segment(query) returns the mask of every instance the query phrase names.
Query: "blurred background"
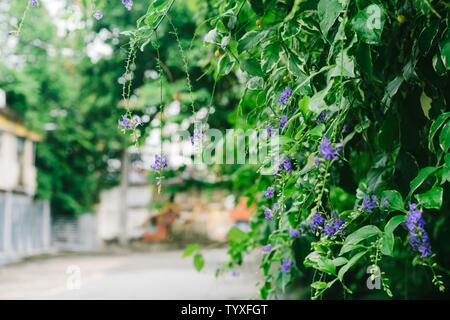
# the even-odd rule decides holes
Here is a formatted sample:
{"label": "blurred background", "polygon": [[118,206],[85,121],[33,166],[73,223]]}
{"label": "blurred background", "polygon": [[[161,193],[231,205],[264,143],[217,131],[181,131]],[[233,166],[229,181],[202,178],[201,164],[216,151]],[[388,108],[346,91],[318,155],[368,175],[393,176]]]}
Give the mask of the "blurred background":
{"label": "blurred background", "polygon": [[[40,0],[38,6],[26,9],[28,1],[0,0],[0,157],[0,299],[16,298],[61,299],[93,298],[154,299],[251,298],[257,296],[256,254],[250,256],[246,269],[223,271],[227,260],[225,243],[230,230],[246,230],[254,208],[251,199],[233,195],[230,190],[249,189],[253,182],[244,166],[193,166],[191,158],[180,152],[185,147],[171,139],[178,129],[192,130],[193,120],[184,69],[175,38],[166,21],[158,29],[162,66],[164,73],[164,115],[159,112],[159,75],[156,62],[156,51],[150,46],[138,54],[128,73],[124,73],[128,39],[122,32],[133,29],[137,19],[145,13],[145,1],[136,1],[129,12],[120,1]],[[202,29],[195,22],[208,20],[209,3],[201,0],[178,1],[171,15],[181,43],[187,53],[189,71],[193,86],[193,95],[200,119],[207,117],[212,128],[230,128],[237,119],[232,106],[237,105],[236,78],[230,77],[216,84],[206,68],[214,57],[214,52],[202,45]],[[140,129],[138,146],[117,128],[117,120],[125,113],[122,86],[132,80],[130,103],[132,113],[140,116],[144,124]],[[161,194],[157,192],[155,173],[150,170],[154,157],[160,151],[160,140],[169,163],[163,182]],[[93,15],[101,9],[104,15],[99,21]],[[164,118],[162,134],[159,127]]]}

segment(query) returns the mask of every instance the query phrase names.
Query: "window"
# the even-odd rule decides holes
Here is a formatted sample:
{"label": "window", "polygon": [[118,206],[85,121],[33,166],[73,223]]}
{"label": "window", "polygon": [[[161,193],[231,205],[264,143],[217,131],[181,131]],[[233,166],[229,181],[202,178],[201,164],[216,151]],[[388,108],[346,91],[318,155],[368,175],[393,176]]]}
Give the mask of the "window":
{"label": "window", "polygon": [[17,157],[19,162],[21,162],[23,161],[23,157],[25,145],[25,139],[21,137],[17,137]]}
{"label": "window", "polygon": [[25,139],[21,137],[17,137],[17,161],[19,165],[19,179],[18,184],[20,187],[24,185],[24,174],[23,170],[24,164],[24,155],[25,143]]}

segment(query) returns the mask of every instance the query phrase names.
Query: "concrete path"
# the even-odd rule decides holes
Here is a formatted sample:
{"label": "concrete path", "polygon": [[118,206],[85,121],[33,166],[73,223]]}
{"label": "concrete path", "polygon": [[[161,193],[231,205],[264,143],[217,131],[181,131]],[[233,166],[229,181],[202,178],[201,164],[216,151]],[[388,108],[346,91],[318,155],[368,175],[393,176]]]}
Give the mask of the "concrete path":
{"label": "concrete path", "polygon": [[251,299],[257,297],[258,293],[256,283],[259,279],[257,263],[258,255],[250,257],[245,267],[237,270],[237,274],[227,273],[218,278],[214,277],[214,271],[220,263],[226,261],[226,249],[213,249],[203,251],[206,263],[204,270],[198,273],[194,270],[191,257],[182,258],[182,251],[175,251],[102,255],[68,255],[34,259],[8,266],[0,267],[0,299],[199,299]]}

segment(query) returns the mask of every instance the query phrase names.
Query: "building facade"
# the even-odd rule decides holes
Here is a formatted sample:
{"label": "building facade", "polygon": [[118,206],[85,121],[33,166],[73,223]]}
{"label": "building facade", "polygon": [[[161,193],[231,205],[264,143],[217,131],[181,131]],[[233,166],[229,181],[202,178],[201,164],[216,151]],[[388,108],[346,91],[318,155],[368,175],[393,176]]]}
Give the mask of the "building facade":
{"label": "building facade", "polygon": [[49,201],[38,201],[34,199],[37,185],[37,172],[35,164],[36,143],[41,140],[41,136],[23,125],[16,114],[6,107],[4,94],[0,89],[0,264],[11,262],[27,256],[43,253],[49,251],[51,238],[50,215]]}

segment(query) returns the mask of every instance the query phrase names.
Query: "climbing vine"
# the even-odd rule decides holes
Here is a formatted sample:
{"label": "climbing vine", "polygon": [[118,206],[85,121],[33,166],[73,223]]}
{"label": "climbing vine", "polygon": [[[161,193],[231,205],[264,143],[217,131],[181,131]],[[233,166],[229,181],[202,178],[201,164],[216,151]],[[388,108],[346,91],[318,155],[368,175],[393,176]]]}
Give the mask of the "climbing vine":
{"label": "climbing vine", "polygon": [[[204,41],[214,53],[210,71],[216,81],[236,76],[238,70],[245,79],[236,113],[243,121],[236,121],[237,126],[251,126],[266,131],[267,136],[279,135],[282,151],[273,176],[261,176],[258,167],[247,165],[235,172],[235,179],[250,171],[257,183],[239,189],[258,204],[259,210],[252,220],[250,233],[233,228],[229,235],[230,269],[243,264],[243,255],[253,249],[261,250],[261,268],[264,279],[260,292],[262,299],[282,293],[299,278],[310,282],[311,299],[319,299],[342,290],[344,296],[360,293],[378,280],[386,296],[395,297],[405,291],[408,284],[395,269],[396,262],[425,267],[431,275],[431,281],[440,293],[445,291],[443,275],[449,275],[448,267],[441,266],[439,255],[448,251],[438,242],[449,225],[447,217],[450,174],[450,114],[447,110],[449,101],[450,33],[448,27],[449,5],[442,1],[297,0],[293,1],[261,0],[209,1],[213,15],[199,25],[202,31],[208,23],[212,28],[205,31]],[[167,14],[174,1],[154,1],[149,7],[149,11],[138,23],[137,38],[147,40],[146,34]],[[176,37],[186,69],[185,51]],[[191,81],[187,72],[187,82],[191,93]]]}
{"label": "climbing vine", "polygon": [[[233,269],[244,263],[245,254],[255,249],[260,251],[263,281],[260,285],[260,296],[265,299],[293,292],[297,282],[309,283],[311,299],[368,295],[374,287],[378,297],[408,297],[409,288],[415,286],[417,294],[445,294],[445,282],[449,274],[448,245],[449,220],[450,144],[450,52],[449,5],[443,0],[234,0],[207,0],[208,12],[194,34],[203,34],[204,43],[213,53],[204,71],[217,83],[230,79],[240,94],[233,115],[236,127],[259,129],[269,138],[275,135],[279,137],[281,152],[277,158],[263,163],[275,163],[274,175],[263,175],[260,166],[244,165],[233,173],[234,191],[257,203],[258,210],[251,220],[249,233],[233,227],[229,234],[229,261],[225,268]],[[130,67],[139,51],[149,44],[158,49],[157,29],[165,19],[175,36],[185,71],[193,118],[196,110],[192,94],[193,83],[188,70],[189,48],[183,48],[170,16],[170,11],[177,1],[156,0],[149,2],[147,13],[137,21],[137,29],[123,33],[130,38],[123,97],[128,102],[132,83]],[[119,121],[119,127],[137,137],[135,132],[141,121],[130,113],[127,102],[127,111]],[[167,160],[162,149],[153,166],[160,174],[159,187]],[[163,75],[159,53],[157,63],[160,80]],[[134,2],[123,0],[124,5],[130,10]],[[435,289],[430,289],[423,279],[429,279]],[[412,270],[417,270],[420,280],[414,278]],[[163,106],[161,98],[160,112],[162,124]]]}

